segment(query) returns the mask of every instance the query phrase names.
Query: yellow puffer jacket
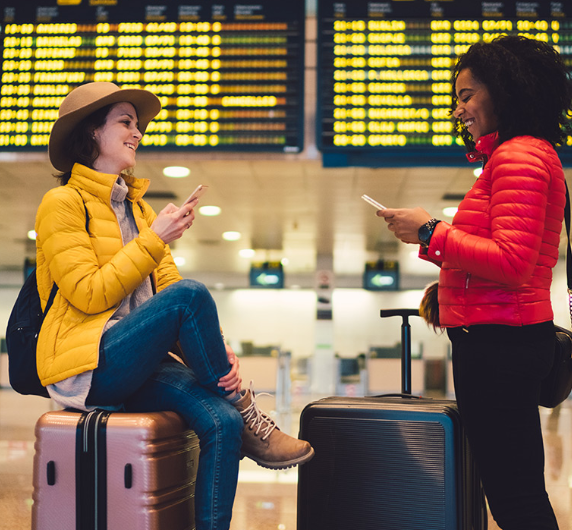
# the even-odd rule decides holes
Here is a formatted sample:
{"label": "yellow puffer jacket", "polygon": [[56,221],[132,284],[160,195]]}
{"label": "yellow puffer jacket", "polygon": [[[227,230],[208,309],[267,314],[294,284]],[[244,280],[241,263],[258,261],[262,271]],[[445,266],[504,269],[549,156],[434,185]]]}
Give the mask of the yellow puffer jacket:
{"label": "yellow puffer jacket", "polygon": [[[111,205],[111,191],[118,176],[97,172],[79,164],[75,164],[68,185],[52,189],[44,196],[36,217],[37,275],[38,289],[43,308],[47,302],[54,281],[59,286],[59,290],[42,326],[37,345],[37,364],[40,381],[46,386],[97,367],[100,340],[104,326],[123,298],[134,290],[151,274],[154,288],[158,291],[181,279],[167,245],[149,228],[157,215],[142,198],[149,185],[148,180],[122,175],[129,188],[127,197],[133,206],[133,214],[139,230],[139,236],[124,247],[118,222]],[[86,229],[86,209],[89,216],[88,233]]]}

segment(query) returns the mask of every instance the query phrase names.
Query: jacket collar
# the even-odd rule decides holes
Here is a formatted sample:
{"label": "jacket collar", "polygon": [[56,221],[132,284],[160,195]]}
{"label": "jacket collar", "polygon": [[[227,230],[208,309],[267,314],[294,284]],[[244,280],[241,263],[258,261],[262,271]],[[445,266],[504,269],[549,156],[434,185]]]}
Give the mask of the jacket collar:
{"label": "jacket collar", "polygon": [[[119,175],[102,173],[89,168],[83,165],[76,163],[72,169],[72,174],[68,184],[84,190],[110,203],[111,199],[111,193],[114,185]],[[150,184],[149,179],[139,179],[123,173],[121,175],[128,187],[127,197],[131,202],[136,202],[143,197]]]}
{"label": "jacket collar", "polygon": [[494,132],[479,138],[475,146],[475,151],[470,152],[466,155],[469,162],[473,162],[482,161],[485,163],[499,145],[498,132]]}

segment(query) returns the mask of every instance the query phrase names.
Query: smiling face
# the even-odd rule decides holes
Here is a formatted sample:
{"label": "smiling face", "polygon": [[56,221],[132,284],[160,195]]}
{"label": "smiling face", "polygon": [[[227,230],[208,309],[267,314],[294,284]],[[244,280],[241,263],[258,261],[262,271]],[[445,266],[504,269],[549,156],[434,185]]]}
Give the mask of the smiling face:
{"label": "smiling face", "polygon": [[487,86],[475,78],[469,68],[465,68],[459,72],[455,85],[455,88],[458,99],[458,105],[454,112],[455,118],[461,119],[475,142],[481,137],[496,131],[498,128],[498,121],[494,111],[494,105]]}
{"label": "smiling face", "polygon": [[93,168],[98,171],[110,174],[119,174],[126,169],[135,166],[135,153],[142,135],[138,128],[138,120],[136,111],[133,105],[127,102],[122,102],[114,105],[110,110],[103,125],[94,130],[94,137],[99,149],[99,155],[93,163]]}

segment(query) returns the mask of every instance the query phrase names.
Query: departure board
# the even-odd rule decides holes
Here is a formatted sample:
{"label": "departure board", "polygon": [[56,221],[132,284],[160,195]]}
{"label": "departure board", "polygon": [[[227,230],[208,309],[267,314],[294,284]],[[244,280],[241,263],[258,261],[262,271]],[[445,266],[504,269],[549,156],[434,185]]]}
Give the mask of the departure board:
{"label": "departure board", "polygon": [[[451,69],[459,55],[465,52],[471,44],[481,41],[487,42],[503,34],[519,34],[545,41],[557,47],[569,67],[572,63],[572,19],[572,1],[478,1],[460,0],[438,1],[416,0],[371,1],[363,0],[318,0],[318,88],[317,143],[323,154],[325,166],[462,165],[466,162],[462,145],[453,134],[453,124],[449,116],[451,101]],[[572,164],[571,149],[564,147],[561,152],[563,162]]]}
{"label": "departure board", "polygon": [[141,144],[143,149],[204,150],[298,152],[303,149],[303,123],[305,1],[301,0],[285,2],[262,0],[252,3],[224,0],[158,1],[152,4],[130,0],[3,0],[0,23],[0,150],[9,151],[45,149],[62,100],[75,86],[94,81],[109,81],[126,88],[145,88],[156,94],[162,102],[162,111],[149,126]]}

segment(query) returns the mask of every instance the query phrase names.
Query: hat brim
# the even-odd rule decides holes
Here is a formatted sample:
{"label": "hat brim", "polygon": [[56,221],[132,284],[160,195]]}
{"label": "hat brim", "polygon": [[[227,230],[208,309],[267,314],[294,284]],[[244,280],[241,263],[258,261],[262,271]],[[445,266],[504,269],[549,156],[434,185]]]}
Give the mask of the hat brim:
{"label": "hat brim", "polygon": [[149,123],[161,110],[160,100],[151,92],[141,89],[118,89],[118,90],[100,98],[60,117],[54,124],[49,139],[48,152],[51,163],[59,171],[66,172],[71,170],[75,162],[70,158],[70,154],[67,148],[67,139],[77,125],[82,120],[101,108],[114,103],[127,102],[132,104],[136,108],[140,132],[144,133]]}

